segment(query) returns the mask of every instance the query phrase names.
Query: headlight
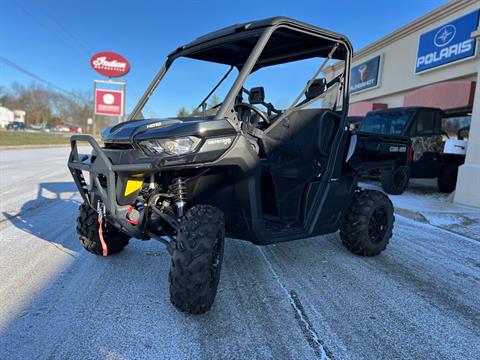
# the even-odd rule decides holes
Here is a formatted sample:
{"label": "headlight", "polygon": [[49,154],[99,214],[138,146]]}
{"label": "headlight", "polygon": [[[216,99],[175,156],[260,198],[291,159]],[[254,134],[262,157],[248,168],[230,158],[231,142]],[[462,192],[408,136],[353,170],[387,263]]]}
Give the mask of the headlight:
{"label": "headlight", "polygon": [[192,136],[190,137],[186,137],[174,139],[153,139],[140,142],[139,144],[148,154],[153,155],[167,154],[168,155],[181,155],[189,153],[195,151],[200,139]]}

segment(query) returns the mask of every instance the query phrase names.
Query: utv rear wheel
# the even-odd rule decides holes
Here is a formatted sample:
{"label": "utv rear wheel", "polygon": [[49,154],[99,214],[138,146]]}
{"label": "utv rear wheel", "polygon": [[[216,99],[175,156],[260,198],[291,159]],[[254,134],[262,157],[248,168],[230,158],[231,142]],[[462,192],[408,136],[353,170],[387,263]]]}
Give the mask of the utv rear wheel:
{"label": "utv rear wheel", "polygon": [[177,235],[175,248],[172,254],[171,268],[169,275],[171,303],[181,311],[192,314],[202,314],[209,310],[213,303],[215,298],[219,281],[224,249],[224,239],[225,229],[223,213],[217,208],[206,205],[198,205],[191,208],[181,220],[180,230]]}
{"label": "utv rear wheel", "polygon": [[[77,226],[76,230],[80,237],[80,242],[85,249],[90,252],[97,255],[102,255],[102,247],[98,232],[99,227],[98,220],[98,213],[87,204],[82,204],[79,208],[79,215],[77,219]],[[128,244],[130,237],[127,235],[114,229],[110,224],[105,223],[103,230],[104,239],[107,245],[109,255],[120,252]]]}
{"label": "utv rear wheel", "polygon": [[383,189],[389,194],[395,195],[399,195],[403,193],[408,185],[409,179],[409,174],[406,168],[397,168],[392,170],[386,170],[382,171],[381,176],[381,181]]}
{"label": "utv rear wheel", "polygon": [[440,171],[437,181],[438,187],[440,192],[445,193],[450,193],[455,190],[458,172],[458,165],[454,164],[446,164]]}
{"label": "utv rear wheel", "polygon": [[383,193],[379,191],[369,190],[363,190],[356,193],[352,202],[345,216],[340,231],[340,235],[344,246],[355,254],[366,256],[373,256],[377,255],[385,249],[392,235],[393,225],[394,221],[393,206],[388,197]]}

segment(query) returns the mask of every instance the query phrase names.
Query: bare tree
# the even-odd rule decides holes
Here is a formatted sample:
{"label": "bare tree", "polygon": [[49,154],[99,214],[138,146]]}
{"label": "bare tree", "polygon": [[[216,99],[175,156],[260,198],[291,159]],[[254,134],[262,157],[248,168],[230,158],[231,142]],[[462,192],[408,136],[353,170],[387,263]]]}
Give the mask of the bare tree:
{"label": "bare tree", "polygon": [[69,96],[49,89],[40,85],[34,83],[27,87],[18,83],[13,83],[10,89],[0,88],[0,103],[4,106],[13,110],[19,109],[26,111],[26,124],[39,123],[46,123],[58,121],[62,121],[74,125],[80,126],[85,128],[87,119],[93,115],[93,96],[91,92],[83,92],[79,90],[75,91]]}

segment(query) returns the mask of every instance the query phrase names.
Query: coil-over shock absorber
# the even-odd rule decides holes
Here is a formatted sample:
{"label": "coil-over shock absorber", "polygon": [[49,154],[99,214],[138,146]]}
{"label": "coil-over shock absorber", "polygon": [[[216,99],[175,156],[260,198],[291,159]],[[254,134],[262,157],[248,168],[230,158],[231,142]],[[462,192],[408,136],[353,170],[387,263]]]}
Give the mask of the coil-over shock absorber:
{"label": "coil-over shock absorber", "polygon": [[187,195],[187,191],[186,182],[184,178],[179,177],[174,179],[173,180],[171,187],[171,192],[173,193],[174,197],[174,202],[177,208],[177,215],[181,218],[184,214],[184,210],[186,203]]}

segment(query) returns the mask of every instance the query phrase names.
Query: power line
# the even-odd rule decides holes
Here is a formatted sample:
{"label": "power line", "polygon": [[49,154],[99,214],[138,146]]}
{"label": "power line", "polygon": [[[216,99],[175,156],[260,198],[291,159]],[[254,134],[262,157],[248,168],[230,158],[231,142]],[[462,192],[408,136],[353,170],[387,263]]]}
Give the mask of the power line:
{"label": "power line", "polygon": [[[94,53],[90,49],[89,45],[79,36],[71,31],[68,27],[66,27],[54,13],[50,8],[50,12],[48,14],[56,23],[63,32],[79,45],[79,49],[80,48],[91,56]],[[133,87],[134,86],[130,85],[129,91],[133,93],[133,94],[137,99],[141,98]],[[146,109],[151,110],[150,106],[148,103],[145,105]],[[124,81],[122,76],[121,80]]]}
{"label": "power line", "polygon": [[[73,46],[73,42],[68,42],[50,27],[46,25],[36,16],[26,8],[23,5],[20,1],[15,1],[15,2],[21,10],[29,16],[43,28],[49,32],[54,33],[56,37],[66,44],[78,54],[82,57],[85,56],[89,58],[93,53],[87,43],[82,38],[75,34],[67,27],[59,19],[51,10],[47,13],[54,21],[57,25],[59,29],[79,46]],[[57,89],[70,96],[74,96],[73,94],[46,80],[36,75],[5,58],[0,56],[0,60],[6,64],[38,80],[52,87]],[[129,91],[133,93],[135,97],[140,98],[136,90],[131,86]],[[145,107],[150,110],[150,104],[146,104]]]}
{"label": "power line", "polygon": [[4,64],[13,68],[39,81],[46,84],[51,87],[56,89],[69,96],[74,97],[76,96],[72,93],[58,86],[47,80],[46,80],[35,74],[15,63],[9,60],[2,56],[0,56],[0,62],[4,63]]}
{"label": "power line", "polygon": [[79,48],[81,48],[83,52],[89,56],[93,53],[92,52],[89,47],[87,43],[83,41],[80,37],[75,34],[60,21],[54,14],[50,8],[50,12],[48,14],[57,24],[60,29],[68,36],[79,45]]}
{"label": "power line", "polygon": [[[75,51],[80,57],[86,56],[85,55],[85,53],[81,53],[77,48],[72,46],[71,42],[66,41],[66,40],[59,36],[58,32],[57,32],[53,30],[38,19],[35,15],[22,5],[19,1],[15,1],[19,8],[21,9],[34,20],[42,27],[49,32],[53,34],[65,44]],[[88,51],[87,53],[87,58],[88,56]]]}

